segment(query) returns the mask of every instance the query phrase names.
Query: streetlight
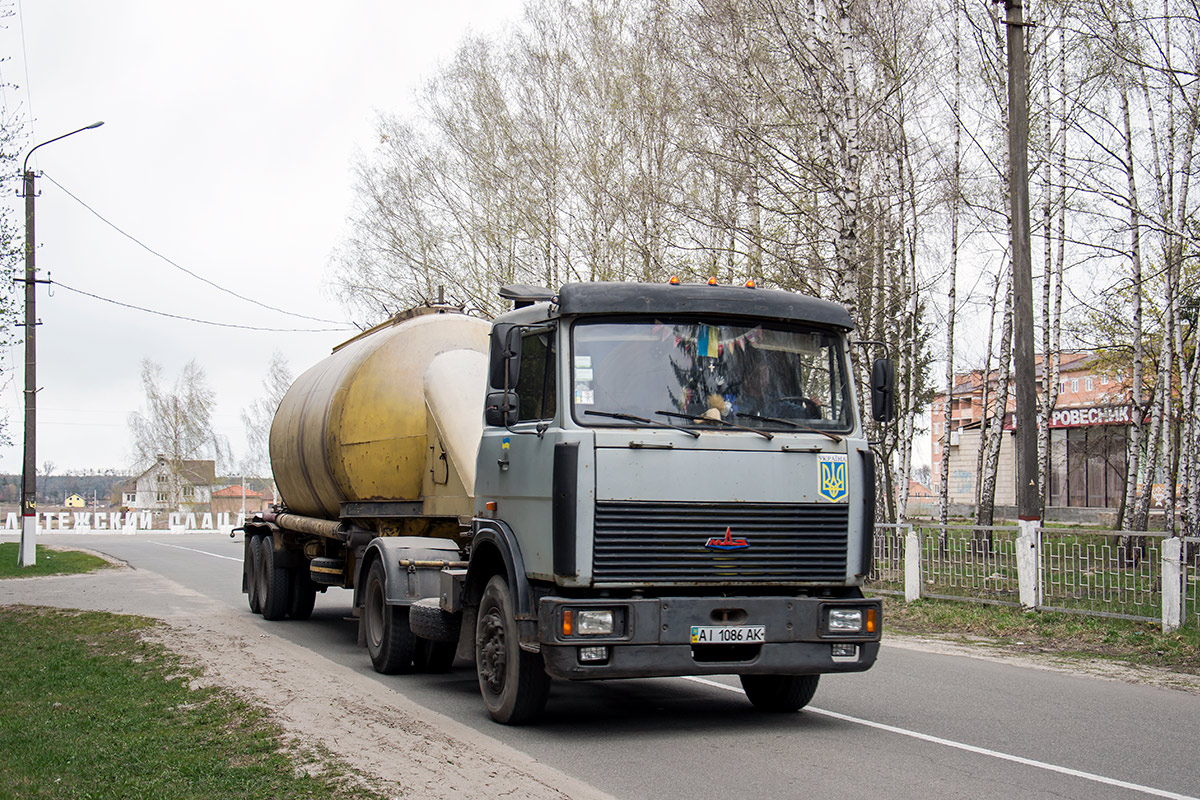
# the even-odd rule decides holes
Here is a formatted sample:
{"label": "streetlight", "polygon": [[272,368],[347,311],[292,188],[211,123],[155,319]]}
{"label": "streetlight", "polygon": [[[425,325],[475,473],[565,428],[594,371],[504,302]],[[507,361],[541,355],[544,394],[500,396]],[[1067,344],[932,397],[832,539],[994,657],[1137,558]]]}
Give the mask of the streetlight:
{"label": "streetlight", "polygon": [[37,521],[36,481],[36,381],[35,312],[36,292],[35,247],[35,173],[28,168],[29,157],[39,148],[83,131],[97,128],[105,123],[100,121],[35,145],[27,154],[22,169],[26,232],[25,237],[25,380],[24,453],[22,479],[22,527],[18,566],[33,566],[36,562],[35,542]]}

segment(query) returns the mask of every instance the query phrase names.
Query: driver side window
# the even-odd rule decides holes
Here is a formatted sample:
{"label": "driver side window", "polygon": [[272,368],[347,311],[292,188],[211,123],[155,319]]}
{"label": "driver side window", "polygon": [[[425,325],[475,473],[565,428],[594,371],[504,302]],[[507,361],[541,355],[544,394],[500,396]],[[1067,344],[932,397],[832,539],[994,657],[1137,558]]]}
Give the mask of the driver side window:
{"label": "driver side window", "polygon": [[519,407],[518,422],[552,419],[556,414],[556,379],[555,337],[553,329],[537,332],[525,332],[522,337],[521,361],[518,382],[516,387],[519,397]]}

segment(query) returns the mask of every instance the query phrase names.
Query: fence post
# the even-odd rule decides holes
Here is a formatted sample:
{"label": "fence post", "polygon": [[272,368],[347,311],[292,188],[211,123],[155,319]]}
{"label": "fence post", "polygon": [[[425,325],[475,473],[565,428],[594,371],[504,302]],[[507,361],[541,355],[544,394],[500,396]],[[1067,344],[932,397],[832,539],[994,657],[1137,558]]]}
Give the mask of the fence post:
{"label": "fence post", "polygon": [[1162,632],[1167,633],[1180,629],[1183,611],[1182,604],[1182,540],[1177,537],[1171,537],[1164,540],[1162,547]]}
{"label": "fence post", "polygon": [[1038,520],[1018,520],[1019,533],[1015,543],[1020,602],[1023,609],[1029,611],[1036,610],[1040,604],[1041,593],[1040,549],[1038,545]]}
{"label": "fence post", "polygon": [[905,543],[905,602],[913,602],[921,599],[922,593],[922,572],[920,536],[910,523],[907,527]]}

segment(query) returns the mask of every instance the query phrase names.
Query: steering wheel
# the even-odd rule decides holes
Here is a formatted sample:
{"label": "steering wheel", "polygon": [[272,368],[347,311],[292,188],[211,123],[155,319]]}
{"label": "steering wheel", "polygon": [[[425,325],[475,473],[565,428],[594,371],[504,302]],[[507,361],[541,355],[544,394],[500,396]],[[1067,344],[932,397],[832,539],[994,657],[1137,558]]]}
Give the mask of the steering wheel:
{"label": "steering wheel", "polygon": [[798,406],[805,418],[812,419],[821,419],[822,415],[819,407],[811,398],[804,396],[781,396],[779,400]]}

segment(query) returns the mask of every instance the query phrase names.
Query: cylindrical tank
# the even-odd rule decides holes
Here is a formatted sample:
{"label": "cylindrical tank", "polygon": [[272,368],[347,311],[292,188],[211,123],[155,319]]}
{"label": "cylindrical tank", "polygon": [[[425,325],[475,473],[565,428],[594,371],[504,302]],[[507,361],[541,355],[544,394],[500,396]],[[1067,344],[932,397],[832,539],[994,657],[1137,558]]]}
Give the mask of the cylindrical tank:
{"label": "cylindrical tank", "polygon": [[[335,349],[333,354],[302,374],[284,396],[269,432],[272,472],[287,510],[305,516],[337,519],[342,502],[385,501],[413,502],[420,499],[426,461],[428,421],[424,382],[427,368],[438,355],[457,350],[487,353],[490,325],[485,321],[459,313],[440,313],[431,310],[403,320],[397,319],[362,334]],[[486,392],[480,374],[462,374],[458,387],[440,387],[469,396]],[[456,376],[438,373],[438,380],[456,380]],[[463,420],[470,427],[481,426],[481,420]]]}

